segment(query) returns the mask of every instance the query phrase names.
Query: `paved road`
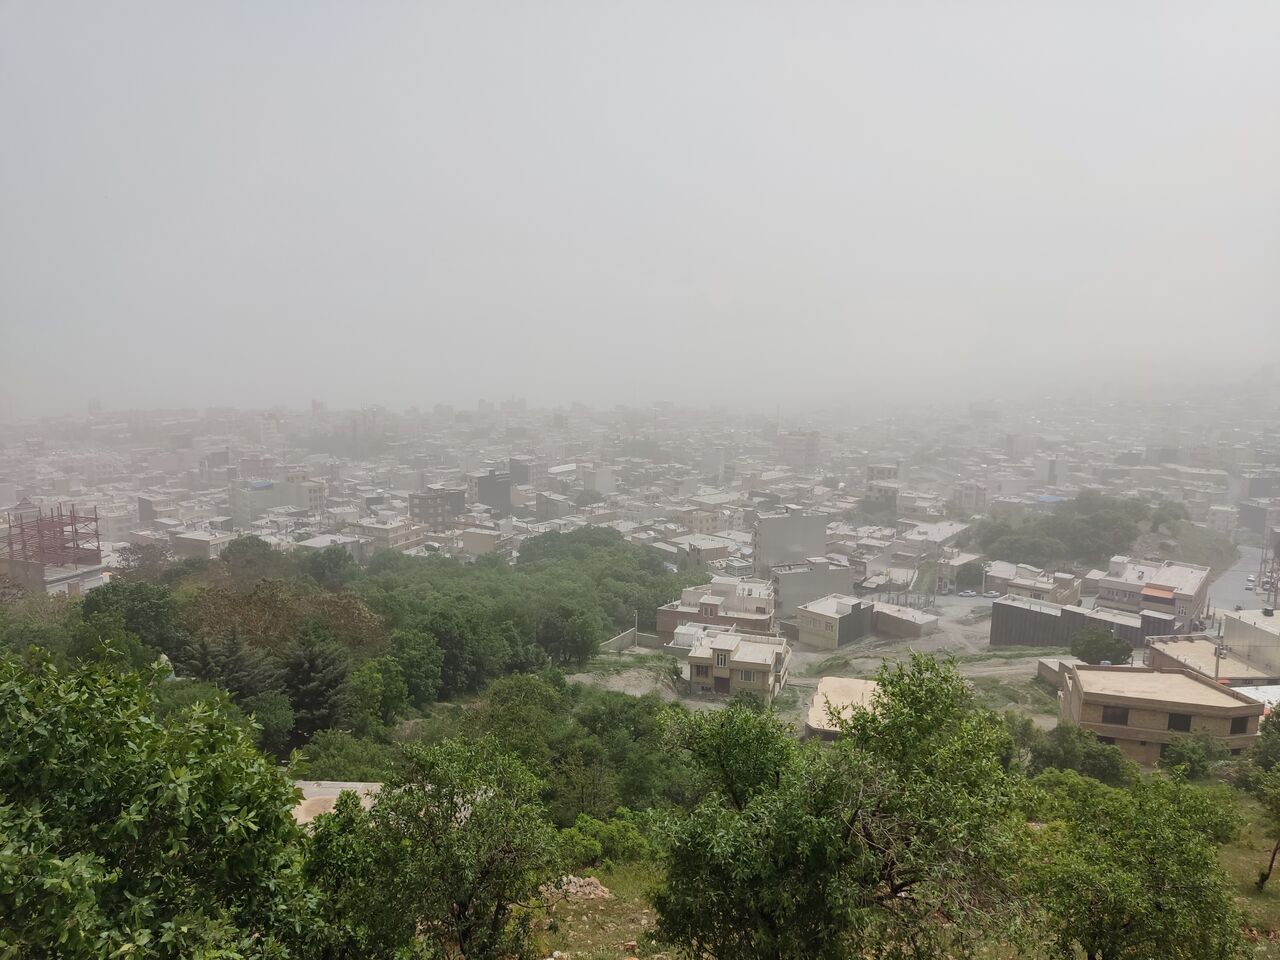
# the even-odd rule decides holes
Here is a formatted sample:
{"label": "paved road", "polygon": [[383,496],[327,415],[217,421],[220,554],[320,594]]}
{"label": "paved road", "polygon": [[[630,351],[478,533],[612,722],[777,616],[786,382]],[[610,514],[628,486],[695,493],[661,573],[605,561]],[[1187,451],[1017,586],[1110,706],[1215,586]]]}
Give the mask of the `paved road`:
{"label": "paved road", "polygon": [[1259,548],[1241,546],[1240,551],[1240,558],[1232,568],[1224,573],[1209,586],[1209,601],[1211,606],[1222,611],[1231,611],[1238,605],[1246,609],[1257,609],[1261,604],[1261,597],[1258,593],[1245,590],[1247,575],[1258,575],[1261,552]]}

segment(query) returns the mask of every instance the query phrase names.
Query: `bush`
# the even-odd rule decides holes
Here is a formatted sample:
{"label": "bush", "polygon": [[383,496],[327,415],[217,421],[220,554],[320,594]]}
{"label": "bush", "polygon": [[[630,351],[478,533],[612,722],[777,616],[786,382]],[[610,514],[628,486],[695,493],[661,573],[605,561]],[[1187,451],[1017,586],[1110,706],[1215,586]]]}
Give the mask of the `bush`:
{"label": "bush", "polygon": [[1168,744],[1159,763],[1161,768],[1175,772],[1190,780],[1197,780],[1207,778],[1221,762],[1228,758],[1229,750],[1221,741],[1207,733],[1201,732],[1175,739]]}

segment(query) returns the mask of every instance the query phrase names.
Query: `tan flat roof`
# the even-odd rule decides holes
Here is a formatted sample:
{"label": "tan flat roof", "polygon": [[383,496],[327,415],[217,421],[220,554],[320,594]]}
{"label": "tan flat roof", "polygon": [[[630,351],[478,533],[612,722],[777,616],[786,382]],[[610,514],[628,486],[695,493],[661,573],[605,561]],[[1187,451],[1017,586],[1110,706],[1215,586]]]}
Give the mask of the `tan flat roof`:
{"label": "tan flat roof", "polygon": [[1249,700],[1235,697],[1225,688],[1210,681],[1202,680],[1183,672],[1168,672],[1138,669],[1092,669],[1077,666],[1075,673],[1086,695],[1109,696],[1167,702],[1183,703],[1205,707],[1230,708],[1246,705]]}
{"label": "tan flat roof", "polygon": [[842,716],[847,716],[853,706],[870,707],[878,690],[878,685],[875,681],[855,678],[835,677],[825,677],[820,680],[807,716],[806,725],[811,729],[833,730],[836,726],[831,722],[828,712],[828,704]]}
{"label": "tan flat roof", "polygon": [[1271,678],[1275,674],[1261,670],[1233,652],[1224,650],[1224,656],[1217,656],[1218,643],[1208,636],[1194,636],[1149,641],[1150,647],[1163,653],[1210,677],[1217,676],[1223,678],[1260,680]]}

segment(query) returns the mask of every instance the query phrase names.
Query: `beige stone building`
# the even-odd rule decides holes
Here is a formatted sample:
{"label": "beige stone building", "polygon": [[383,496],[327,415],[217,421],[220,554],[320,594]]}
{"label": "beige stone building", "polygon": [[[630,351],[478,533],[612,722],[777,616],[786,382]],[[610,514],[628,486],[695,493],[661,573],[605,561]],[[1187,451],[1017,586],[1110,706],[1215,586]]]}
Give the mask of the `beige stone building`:
{"label": "beige stone building", "polygon": [[687,660],[690,693],[732,696],[739,693],[749,693],[767,703],[782,690],[787,680],[791,649],[783,638],[749,637],[732,630],[721,630],[691,623],[678,628],[677,634],[695,633]]}
{"label": "beige stone building", "polygon": [[867,636],[872,631],[874,603],[847,595],[833,594],[799,606],[796,613],[797,645],[807,650],[833,650]]}
{"label": "beige stone building", "polygon": [[1060,717],[1094,732],[1105,742],[1114,744],[1136,762],[1153,767],[1171,741],[1187,735],[1204,731],[1222,740],[1234,756],[1254,742],[1264,708],[1262,703],[1189,670],[1156,670],[1152,668],[1073,665],[1066,667],[1060,697]]}

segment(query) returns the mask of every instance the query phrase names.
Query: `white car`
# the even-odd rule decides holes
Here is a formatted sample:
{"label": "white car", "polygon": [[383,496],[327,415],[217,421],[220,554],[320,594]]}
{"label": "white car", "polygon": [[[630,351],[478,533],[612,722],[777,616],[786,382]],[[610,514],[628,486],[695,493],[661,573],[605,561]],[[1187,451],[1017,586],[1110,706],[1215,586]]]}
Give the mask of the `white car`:
{"label": "white car", "polygon": [[1000,597],[1001,595],[999,592],[992,590],[984,592],[983,597],[989,599],[995,599]]}

